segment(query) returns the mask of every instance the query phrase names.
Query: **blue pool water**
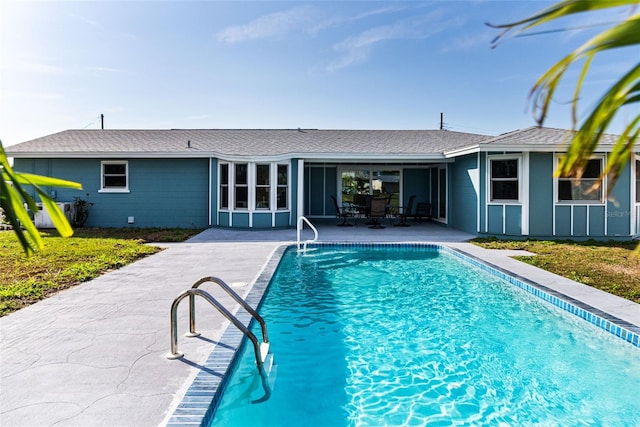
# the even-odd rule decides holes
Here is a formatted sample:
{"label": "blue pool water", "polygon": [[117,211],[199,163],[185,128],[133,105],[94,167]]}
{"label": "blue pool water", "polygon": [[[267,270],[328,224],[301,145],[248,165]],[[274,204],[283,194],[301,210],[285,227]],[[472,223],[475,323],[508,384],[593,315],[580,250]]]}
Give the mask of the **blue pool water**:
{"label": "blue pool water", "polygon": [[507,425],[559,425],[640,426],[640,350],[607,332],[445,252],[419,247],[405,248],[318,248],[303,257],[290,250],[284,255],[259,311],[266,321],[277,368],[271,396],[263,403],[251,403],[265,395],[251,347],[246,345],[228,383],[212,421],[213,426],[296,426]]}

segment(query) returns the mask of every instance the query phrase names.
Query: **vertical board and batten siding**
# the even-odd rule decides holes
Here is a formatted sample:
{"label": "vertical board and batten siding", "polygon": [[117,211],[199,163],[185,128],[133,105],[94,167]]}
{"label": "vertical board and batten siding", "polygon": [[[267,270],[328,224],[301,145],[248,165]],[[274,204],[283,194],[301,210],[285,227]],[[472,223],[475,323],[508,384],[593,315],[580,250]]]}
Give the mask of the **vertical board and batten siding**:
{"label": "vertical board and batten siding", "polygon": [[218,168],[219,162],[217,158],[211,158],[210,161],[210,200],[211,202],[209,216],[210,214],[209,223],[210,226],[218,226],[220,221],[219,212],[219,170]]}
{"label": "vertical board and batten siding", "polygon": [[[544,237],[548,236],[572,238],[594,238],[619,237],[630,237],[632,233],[630,217],[631,213],[631,167],[627,164],[614,187],[610,188],[611,192],[605,203],[560,203],[553,200],[553,218],[554,226],[551,234],[543,234],[538,236]],[[548,161],[553,169],[553,157]],[[552,179],[552,186],[556,184]],[[537,236],[532,233],[532,238]]]}
{"label": "vertical board and batten siding", "polygon": [[553,189],[554,182],[553,175],[554,170],[552,153],[531,153],[529,157],[530,166],[529,192],[529,219],[530,217],[529,232],[529,236],[551,236],[553,233],[553,214],[554,210]]}
{"label": "vertical board and batten siding", "polygon": [[450,173],[449,188],[450,197],[449,200],[449,223],[452,227],[466,232],[475,234],[477,231],[477,210],[479,196],[478,192],[479,188],[479,176],[477,154],[472,154],[456,158],[454,163],[448,165]]}
{"label": "vertical board and batten siding", "polygon": [[[249,228],[256,229],[286,228],[295,226],[297,215],[297,195],[298,183],[297,184],[298,164],[294,158],[289,165],[288,198],[288,204],[287,209],[278,210],[274,207],[272,210],[255,210],[251,211],[243,210],[220,210],[219,207],[217,183],[213,188],[212,208],[215,216],[218,222],[215,225],[222,227],[227,227],[243,229]],[[218,172],[217,165],[213,172],[217,180]]]}
{"label": "vertical board and batten siding", "polygon": [[[56,200],[60,202],[72,202],[75,196],[92,202],[86,226],[107,227],[167,227],[200,228],[207,227],[209,222],[208,192],[209,166],[209,159],[121,159],[128,162],[128,180],[129,192],[100,192],[101,182],[101,159],[15,159],[16,170],[50,176],[80,182],[83,187],[82,191],[55,188]],[[133,224],[128,223],[129,216],[134,218]]]}
{"label": "vertical board and batten siding", "polygon": [[527,195],[525,194],[528,190],[524,184],[526,180],[524,176],[528,167],[524,164],[529,160],[520,153],[507,153],[522,156],[520,167],[518,174],[520,194],[519,193],[520,201],[509,202],[491,201],[490,176],[491,172],[488,166],[488,155],[484,152],[481,161],[481,165],[484,165],[482,174],[480,179],[483,184],[484,202],[482,211],[484,211],[482,227],[482,231],[487,234],[497,236],[519,237],[524,235],[523,224],[523,205],[526,205]]}
{"label": "vertical board and batten siding", "polygon": [[631,190],[632,170],[630,160],[621,173],[615,185],[611,190],[610,196],[607,201],[606,210],[607,236],[613,237],[624,236],[629,236],[632,234],[631,225],[631,211],[633,204]]}

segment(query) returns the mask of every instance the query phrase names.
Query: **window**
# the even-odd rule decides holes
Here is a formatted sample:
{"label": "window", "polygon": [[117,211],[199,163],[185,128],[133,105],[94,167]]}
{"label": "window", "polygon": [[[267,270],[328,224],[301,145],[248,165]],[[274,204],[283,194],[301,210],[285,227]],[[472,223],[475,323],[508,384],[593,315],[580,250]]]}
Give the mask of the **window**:
{"label": "window", "polygon": [[256,167],[256,186],[255,195],[256,209],[270,209],[270,164],[257,164]]}
{"label": "window", "polygon": [[273,163],[224,163],[220,162],[218,166],[219,180],[219,208],[227,210],[258,211],[271,211],[276,209],[283,210],[288,209],[289,201],[289,165]]}
{"label": "window", "polygon": [[509,159],[490,159],[490,201],[519,201],[519,179],[518,172],[519,160],[515,158]]}
{"label": "window", "polygon": [[600,178],[603,168],[603,158],[589,159],[581,177],[574,173],[564,176],[559,177],[557,190],[559,202],[583,201],[584,202],[602,202],[603,189],[600,182]]}
{"label": "window", "polygon": [[277,165],[277,209],[287,209],[288,205],[288,165]]}
{"label": "window", "polygon": [[220,209],[229,209],[229,164],[220,164]]}
{"label": "window", "polygon": [[235,164],[235,186],[234,190],[235,196],[235,209],[248,209],[248,166],[245,162],[241,164]]}
{"label": "window", "polygon": [[103,161],[101,164],[101,187],[100,191],[127,192],[129,191],[128,186],[128,162],[124,161]]}

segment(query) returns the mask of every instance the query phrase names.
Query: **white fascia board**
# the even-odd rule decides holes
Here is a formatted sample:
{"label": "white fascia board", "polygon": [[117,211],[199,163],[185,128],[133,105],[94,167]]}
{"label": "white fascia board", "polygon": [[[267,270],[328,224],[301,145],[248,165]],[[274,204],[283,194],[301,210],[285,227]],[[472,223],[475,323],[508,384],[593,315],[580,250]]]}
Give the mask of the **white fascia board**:
{"label": "white fascia board", "polygon": [[568,149],[568,144],[495,144],[487,144],[480,147],[480,152],[562,152]]}
{"label": "white fascia board", "polygon": [[479,144],[475,144],[477,145],[474,145],[458,149],[456,149],[444,152],[443,155],[447,158],[451,158],[476,153],[480,151]]}

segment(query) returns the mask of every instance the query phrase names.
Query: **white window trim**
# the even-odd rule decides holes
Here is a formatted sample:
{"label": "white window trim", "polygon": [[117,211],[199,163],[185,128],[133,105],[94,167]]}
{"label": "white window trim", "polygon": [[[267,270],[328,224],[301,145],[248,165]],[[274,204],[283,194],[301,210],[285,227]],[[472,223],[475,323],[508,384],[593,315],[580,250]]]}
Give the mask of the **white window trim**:
{"label": "white window trim", "polygon": [[[272,187],[275,191],[272,192],[272,205],[274,211],[288,211],[291,204],[291,167],[289,163],[283,163],[279,162],[272,165],[272,180],[273,184]],[[278,185],[278,166],[287,166],[287,181],[286,185],[287,193],[286,207],[280,209],[277,205],[277,196],[279,187],[286,186],[284,185]]]}
{"label": "white window trim", "polygon": [[[278,212],[291,211],[291,184],[292,180],[291,173],[291,162],[256,162],[240,161],[234,162],[220,161],[218,168],[218,177],[220,177],[220,165],[224,164],[228,165],[230,174],[228,183],[229,197],[229,208],[220,208],[220,202],[221,194],[218,194],[218,211],[227,212],[273,213]],[[270,193],[270,206],[268,209],[262,208],[256,208],[257,168],[258,165],[269,165],[269,175],[270,181],[269,185]],[[247,183],[248,203],[246,208],[235,208],[236,196],[235,168],[237,164],[247,164]],[[278,165],[287,166],[287,208],[277,208],[277,169]]]}
{"label": "white window trim", "polygon": [[[101,161],[100,174],[100,189],[97,191],[100,193],[130,193],[129,187],[130,181],[130,176],[129,172],[128,161],[112,160],[107,161]],[[126,187],[104,187],[104,166],[111,164],[125,164]]]}
{"label": "white window trim", "polygon": [[[231,173],[232,169],[232,165],[228,162],[219,162],[217,167],[218,181],[218,187],[217,191],[218,195],[218,210],[226,211],[230,210],[231,202],[231,196],[232,180],[231,176],[234,175]],[[222,193],[221,189],[223,184],[221,183],[222,179],[222,175],[221,166],[226,164],[227,168],[227,184],[225,184],[227,188],[227,207],[222,208]]]}
{"label": "white window trim", "polygon": [[[524,169],[523,154],[510,154],[506,155],[502,154],[500,155],[488,155],[486,159],[486,175],[487,179],[486,186],[487,192],[486,197],[487,201],[487,205],[523,205],[524,203],[523,191],[525,187],[524,182],[526,176],[524,173]],[[517,160],[518,174],[517,178],[518,186],[518,199],[500,199],[492,200],[492,174],[491,161],[493,160]]]}
{"label": "white window trim", "polygon": [[[246,212],[254,209],[254,203],[253,199],[255,194],[253,190],[252,181],[256,181],[255,180],[252,173],[253,169],[253,163],[249,162],[232,162],[233,170],[231,176],[231,180],[233,184],[232,190],[233,189],[231,197],[232,203],[229,209],[235,211]],[[236,184],[236,167],[242,164],[247,164],[247,184]],[[236,204],[237,203],[236,192],[238,186],[245,187],[247,188],[247,207],[237,207]]]}
{"label": "white window trim", "polygon": [[[268,212],[273,210],[273,200],[274,178],[274,164],[269,162],[263,163],[264,162],[259,162],[254,164],[255,174],[255,179],[253,183],[253,201],[255,205],[255,210],[261,212]],[[257,207],[257,199],[258,188],[267,188],[269,192],[269,208]],[[257,179],[258,175],[257,170],[259,166],[268,166],[268,177],[269,181],[267,185],[258,184]]]}
{"label": "white window trim", "polygon": [[[606,206],[607,180],[606,176],[603,178],[602,183],[600,200],[559,200],[559,193],[558,189],[560,178],[554,174],[553,187],[553,196],[554,204],[562,206],[575,205]],[[589,160],[600,160],[601,164],[601,174],[604,169],[607,160],[605,154],[595,154],[590,156]],[[557,170],[560,162],[564,157],[564,154],[554,154],[554,170]]]}

